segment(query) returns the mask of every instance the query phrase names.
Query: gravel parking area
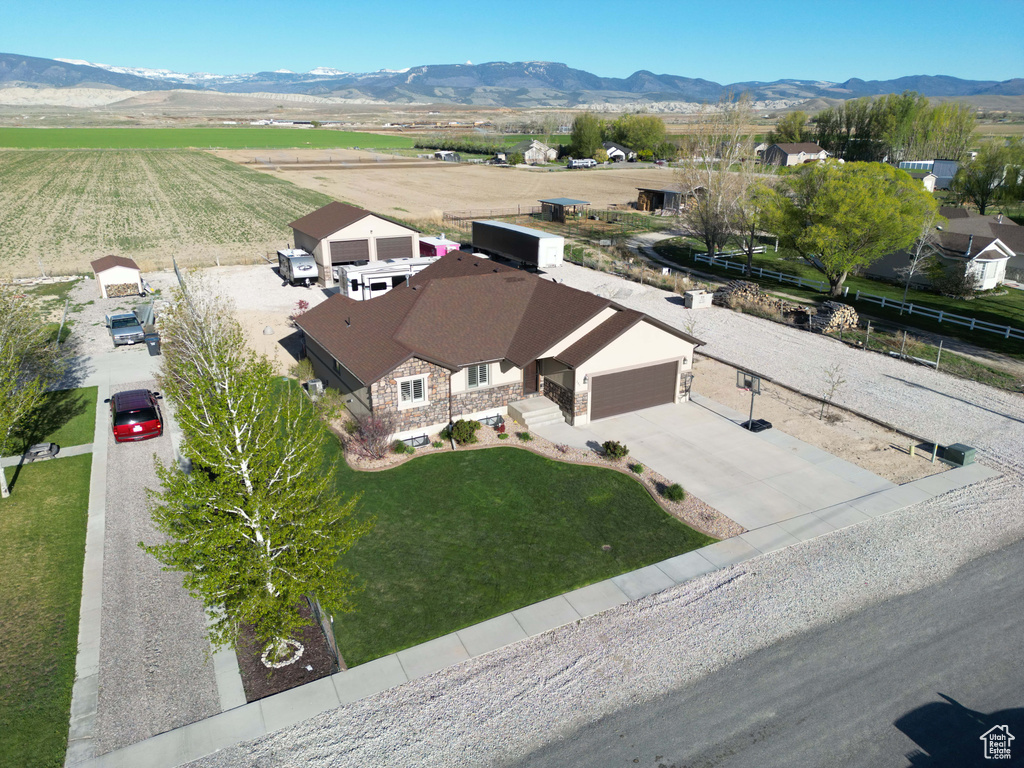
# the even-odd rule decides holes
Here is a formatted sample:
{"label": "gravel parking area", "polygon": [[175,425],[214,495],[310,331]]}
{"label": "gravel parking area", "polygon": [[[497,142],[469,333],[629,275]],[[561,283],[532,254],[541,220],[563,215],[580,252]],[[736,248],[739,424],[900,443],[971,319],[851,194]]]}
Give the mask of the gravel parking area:
{"label": "gravel parking area", "polygon": [[[696,311],[696,335],[708,341],[708,350],[805,390],[826,364],[841,363],[849,383],[837,400],[910,431],[948,442],[960,441],[978,447],[981,460],[1000,469],[1005,476],[754,560],[504,649],[309,720],[257,741],[237,746],[190,764],[196,766],[445,766],[513,765],[544,743],[569,736],[578,727],[617,710],[687,684],[779,640],[821,626],[891,596],[908,593],[949,576],[963,563],[1024,536],[1021,500],[1024,489],[1024,401],[1022,397],[852,349],[831,340],[720,309]],[[598,292],[678,326],[689,313],[663,293],[568,265],[554,273],[567,284]]]}
{"label": "gravel parking area", "polygon": [[[155,543],[158,537],[151,524],[145,489],[157,487],[153,458],[155,453],[165,462],[173,460],[172,443],[165,424],[165,432],[161,437],[136,443],[116,444],[108,431],[108,449],[97,731],[97,754],[105,753],[170,729],[218,714],[220,709],[203,608],[184,591],[180,574],[162,571],[156,560],[137,546],[140,541]],[[120,385],[115,391],[154,387],[153,381]]]}

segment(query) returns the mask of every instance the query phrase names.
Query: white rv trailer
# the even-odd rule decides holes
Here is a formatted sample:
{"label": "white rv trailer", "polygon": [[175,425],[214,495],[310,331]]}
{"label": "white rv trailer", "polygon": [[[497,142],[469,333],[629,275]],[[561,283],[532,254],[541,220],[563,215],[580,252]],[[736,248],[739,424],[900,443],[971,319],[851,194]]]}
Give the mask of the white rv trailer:
{"label": "white rv trailer", "polygon": [[392,259],[384,261],[376,261],[361,265],[340,266],[338,276],[339,288],[343,295],[355,300],[369,299],[383,294],[404,283],[413,275],[418,273],[437,260],[438,257],[419,257],[404,259]]}

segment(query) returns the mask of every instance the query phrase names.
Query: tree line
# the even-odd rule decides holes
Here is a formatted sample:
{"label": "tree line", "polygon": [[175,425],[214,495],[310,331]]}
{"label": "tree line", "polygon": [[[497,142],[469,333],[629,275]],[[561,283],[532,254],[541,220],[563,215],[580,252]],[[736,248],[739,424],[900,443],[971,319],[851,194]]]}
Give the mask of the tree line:
{"label": "tree line", "polygon": [[823,110],[809,120],[804,112],[791,112],[783,118],[769,137],[769,143],[795,143],[812,141],[828,151],[833,157],[849,161],[887,162],[893,165],[909,160],[949,159],[959,161],[966,157],[976,123],[975,114],[968,105],[954,102],[931,105],[927,98],[915,92],[908,91],[901,94],[890,94],[873,99],[866,97],[850,100]]}
{"label": "tree line", "polygon": [[593,158],[606,161],[607,155],[602,147],[603,142],[614,142],[637,152],[640,159],[673,158],[680,154],[678,145],[667,138],[665,122],[655,115],[625,114],[613,121],[604,120],[589,111],[577,115],[573,122],[568,154],[576,158]]}

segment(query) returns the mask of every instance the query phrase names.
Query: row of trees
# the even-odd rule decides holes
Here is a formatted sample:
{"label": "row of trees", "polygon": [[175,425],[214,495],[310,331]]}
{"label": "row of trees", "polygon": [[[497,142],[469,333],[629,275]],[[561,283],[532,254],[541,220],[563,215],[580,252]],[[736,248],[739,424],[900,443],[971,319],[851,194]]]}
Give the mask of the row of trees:
{"label": "row of trees", "polygon": [[881,163],[825,163],[809,165],[794,174],[776,178],[774,166],[758,166],[754,161],[753,138],[745,131],[750,119],[750,103],[745,97],[738,101],[726,100],[715,110],[707,109],[699,116],[694,134],[695,152],[683,160],[677,176],[688,199],[682,217],[691,234],[703,240],[709,254],[719,252],[732,242],[746,250],[749,275],[754,249],[761,235],[770,232],[826,276],[832,296],[840,295],[849,272],[892,252],[910,247],[921,233],[926,221],[934,217],[938,206],[931,195],[905,172]]}
{"label": "row of trees", "polygon": [[289,655],[289,641],[306,622],[300,612],[303,597],[315,595],[334,611],[351,610],[355,577],[337,564],[339,559],[370,526],[355,519],[356,497],[343,498],[335,488],[336,468],[325,456],[327,433],[308,398],[295,388],[282,386],[269,359],[248,349],[241,328],[227,304],[197,282],[193,290],[178,289],[171,310],[163,316],[164,354],[160,383],[175,412],[183,437],[180,448],[182,462],[156,463],[161,489],[150,493],[153,525],[168,538],[163,542],[142,546],[168,569],[184,573],[184,587],[216,617],[209,634],[214,645],[235,645],[242,624],[250,626],[262,647],[268,647],[270,662]]}
{"label": "row of trees", "polygon": [[966,155],[976,123],[975,116],[969,105],[951,102],[931,106],[928,99],[914,91],[901,94],[891,94],[872,99],[866,97],[845,101],[837,106],[824,109],[813,118],[813,132],[806,128],[806,115],[798,112],[785,117],[776,129],[780,141],[803,141],[811,139],[835,157],[852,161],[884,161],[895,165],[904,160],[948,159],[961,161]]}
{"label": "row of trees", "polygon": [[602,150],[602,143],[606,141],[614,142],[634,150],[642,157],[675,157],[678,153],[678,146],[667,139],[665,123],[662,119],[654,115],[626,114],[613,121],[606,121],[589,112],[583,112],[574,119],[568,151],[571,156],[579,158],[596,157]]}

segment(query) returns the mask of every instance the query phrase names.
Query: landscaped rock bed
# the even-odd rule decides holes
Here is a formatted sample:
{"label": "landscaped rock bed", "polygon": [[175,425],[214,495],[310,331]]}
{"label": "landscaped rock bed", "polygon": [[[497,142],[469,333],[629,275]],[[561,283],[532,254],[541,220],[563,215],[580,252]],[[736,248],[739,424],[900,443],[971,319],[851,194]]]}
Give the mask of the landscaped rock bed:
{"label": "landscaped rock bed", "polygon": [[296,662],[277,669],[270,669],[263,664],[261,657],[265,649],[257,644],[251,629],[247,625],[241,628],[236,654],[247,702],[252,702],[263,698],[327,676],[337,671],[334,657],[320,628],[315,621],[308,606],[304,602],[301,613],[311,623],[302,629],[294,639],[303,645],[304,651]]}
{"label": "landscaped rock bed", "polygon": [[[529,433],[514,421],[509,420],[506,424],[507,438],[501,439],[495,428],[484,426],[476,432],[478,443],[456,447],[457,451],[499,447],[522,448],[554,460],[601,467],[622,472],[641,482],[656,502],[672,516],[701,532],[718,539],[728,538],[743,533],[746,529],[688,492],[682,502],[672,502],[662,496],[661,491],[676,481],[664,477],[644,465],[641,475],[631,471],[628,465],[636,463],[628,458],[613,460],[596,451],[555,444],[533,433]],[[347,414],[332,426],[345,447],[346,460],[353,469],[368,471],[385,470],[426,454],[452,451],[451,442],[436,435],[430,435],[431,444],[417,449],[413,455],[390,453],[383,459],[371,459],[359,453],[353,439],[343,428]],[[443,442],[443,448],[432,447],[434,442]],[[522,439],[519,434],[529,434],[529,440]]]}

